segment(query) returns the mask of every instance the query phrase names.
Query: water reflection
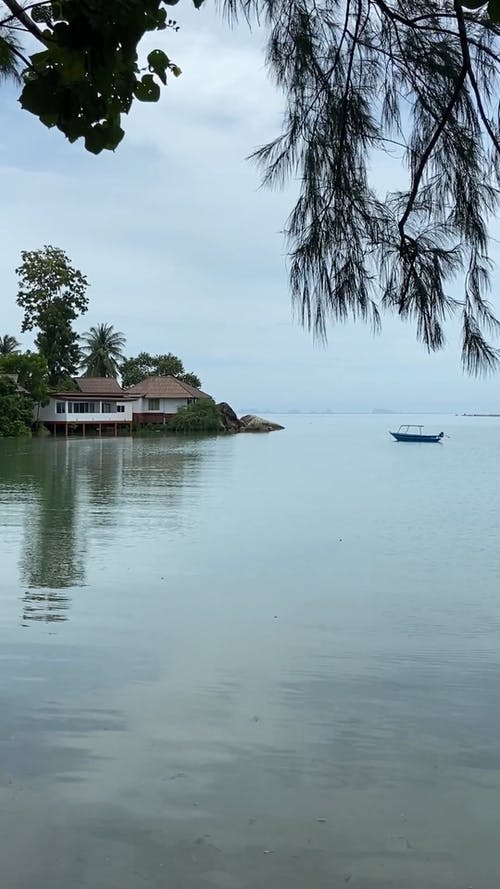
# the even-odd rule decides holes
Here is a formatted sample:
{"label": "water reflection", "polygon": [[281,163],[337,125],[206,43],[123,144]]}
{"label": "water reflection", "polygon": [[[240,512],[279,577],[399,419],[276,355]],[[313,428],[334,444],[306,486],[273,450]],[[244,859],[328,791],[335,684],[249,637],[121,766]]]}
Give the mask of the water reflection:
{"label": "water reflection", "polygon": [[19,562],[20,582],[26,588],[22,594],[22,621],[25,626],[32,621],[63,622],[68,619],[71,600],[68,590],[86,585],[89,566],[102,561],[104,566],[110,565],[109,546],[114,546],[117,526],[126,524],[131,505],[135,510],[143,508],[148,523],[155,519],[155,513],[162,513],[158,521],[171,530],[190,519],[178,506],[188,474],[190,497],[196,489],[196,475],[202,462],[202,449],[197,441],[117,440],[35,441],[3,446],[0,470],[0,501],[5,509],[3,524],[8,531],[16,531],[15,522],[8,526],[11,512],[22,526],[23,540]]}
{"label": "water reflection", "polygon": [[331,420],[323,438],[304,424],[301,437],[231,437],[213,443],[136,440],[132,442],[70,442],[74,546],[82,545],[85,587],[37,588],[36,594],[67,596],[72,625],[19,628],[18,547],[41,493],[36,460],[48,460],[55,442],[29,444],[30,451],[9,474],[0,443],[0,519],[1,581],[0,644],[0,821],[3,886],[18,889],[161,889],[268,889],[352,889],[455,889],[459,886],[493,889],[500,870],[498,824],[500,711],[498,707],[500,607],[498,593],[500,514],[492,480],[498,456],[498,425],[487,447],[482,432],[472,459],[460,450],[407,452],[356,434],[354,422]]}
{"label": "water reflection", "polygon": [[[24,584],[36,589],[49,588],[53,590],[64,589],[85,583],[85,541],[79,533],[78,510],[80,492],[72,442],[50,443],[38,452],[40,458],[32,468],[32,475],[36,488],[35,496],[26,512],[25,539],[21,557],[21,577]],[[57,595],[51,607],[47,606],[47,620],[57,618]],[[64,607],[59,618],[64,619]],[[42,618],[38,609],[38,619]]]}
{"label": "water reflection", "polygon": [[22,620],[24,627],[31,621],[41,621],[49,623],[56,622],[62,622],[67,620],[67,613],[69,606],[70,598],[62,594],[57,590],[52,590],[44,592],[43,590],[28,590],[24,593],[23,600],[23,607]]}

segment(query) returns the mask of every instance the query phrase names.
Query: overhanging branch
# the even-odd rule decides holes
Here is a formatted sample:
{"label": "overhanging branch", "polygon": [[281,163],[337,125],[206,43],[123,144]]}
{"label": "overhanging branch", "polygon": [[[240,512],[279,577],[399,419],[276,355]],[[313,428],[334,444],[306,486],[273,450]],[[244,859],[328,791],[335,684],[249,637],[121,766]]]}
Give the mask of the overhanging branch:
{"label": "overhanging branch", "polygon": [[9,9],[12,14],[24,27],[34,37],[45,45],[47,45],[47,39],[23,7],[15,0],[3,0],[5,6]]}

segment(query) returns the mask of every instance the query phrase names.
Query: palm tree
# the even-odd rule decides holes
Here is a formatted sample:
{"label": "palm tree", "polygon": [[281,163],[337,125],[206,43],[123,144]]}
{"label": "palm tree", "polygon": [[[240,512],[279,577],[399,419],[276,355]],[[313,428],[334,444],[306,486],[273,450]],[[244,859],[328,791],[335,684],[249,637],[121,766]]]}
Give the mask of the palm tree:
{"label": "palm tree", "polygon": [[82,353],[83,357],[82,366],[85,377],[109,377],[116,378],[119,371],[119,365],[124,358],[122,351],[126,341],[122,333],[114,330],[113,325],[102,323],[91,327],[89,331],[82,335],[81,339],[83,344]]}
{"label": "palm tree", "polygon": [[19,351],[20,344],[14,336],[9,335],[5,335],[0,337],[0,356],[4,356],[15,353]]}

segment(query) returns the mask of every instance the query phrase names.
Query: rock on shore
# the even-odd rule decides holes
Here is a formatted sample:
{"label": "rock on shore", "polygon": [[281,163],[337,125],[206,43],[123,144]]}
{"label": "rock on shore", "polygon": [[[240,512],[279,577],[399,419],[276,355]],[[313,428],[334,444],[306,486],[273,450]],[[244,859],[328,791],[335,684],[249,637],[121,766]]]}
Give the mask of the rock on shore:
{"label": "rock on shore", "polygon": [[221,421],[221,430],[230,433],[247,432],[251,433],[256,432],[270,432],[284,429],[284,427],[276,423],[254,415],[246,415],[240,418],[236,414],[229,404],[223,402],[217,405]]}
{"label": "rock on shore", "polygon": [[249,432],[265,432],[276,431],[284,429],[282,425],[254,415],[246,415],[239,419],[242,427],[240,431]]}

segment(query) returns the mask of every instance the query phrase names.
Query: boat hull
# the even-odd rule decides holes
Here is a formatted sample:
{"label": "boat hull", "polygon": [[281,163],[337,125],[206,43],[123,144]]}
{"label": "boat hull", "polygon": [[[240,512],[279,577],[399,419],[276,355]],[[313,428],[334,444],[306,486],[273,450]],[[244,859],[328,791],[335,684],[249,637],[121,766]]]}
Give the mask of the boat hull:
{"label": "boat hull", "polygon": [[401,442],[426,443],[440,443],[442,436],[440,435],[430,435],[393,432],[389,433],[396,441]]}

